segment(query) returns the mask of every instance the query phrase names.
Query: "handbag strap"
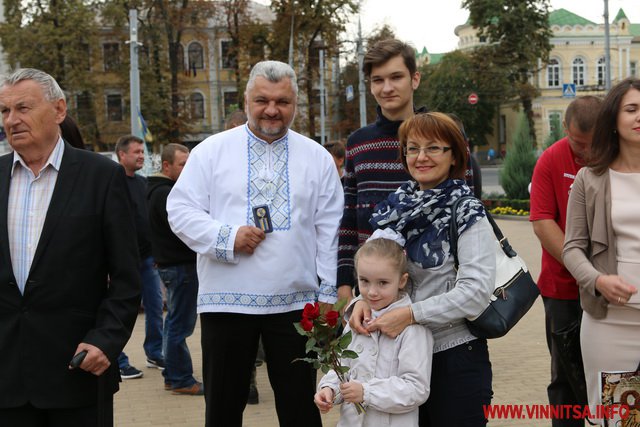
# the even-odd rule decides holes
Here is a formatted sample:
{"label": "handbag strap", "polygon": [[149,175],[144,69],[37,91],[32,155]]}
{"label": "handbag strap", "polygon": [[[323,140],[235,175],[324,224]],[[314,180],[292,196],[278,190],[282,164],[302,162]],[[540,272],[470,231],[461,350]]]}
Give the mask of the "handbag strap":
{"label": "handbag strap", "polygon": [[[473,196],[464,196],[457,199],[454,203],[451,210],[452,212],[449,227],[449,237],[450,249],[454,259],[454,267],[457,271],[459,264],[457,246],[458,248],[458,227],[456,219],[457,217],[457,211],[460,203],[466,199],[477,199]],[[510,258],[517,256],[517,254],[504,235],[489,212],[485,209],[486,216],[492,227],[494,233],[499,242],[504,253]]]}

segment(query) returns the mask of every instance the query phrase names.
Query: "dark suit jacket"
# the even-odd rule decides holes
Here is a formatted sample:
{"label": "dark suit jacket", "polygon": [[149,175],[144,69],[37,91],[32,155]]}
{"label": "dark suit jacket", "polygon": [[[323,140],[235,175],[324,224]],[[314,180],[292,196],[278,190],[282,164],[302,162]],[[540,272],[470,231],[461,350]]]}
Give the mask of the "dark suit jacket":
{"label": "dark suit jacket", "polygon": [[131,204],[122,167],[105,157],[65,145],[61,166],[23,295],[19,291],[12,269],[8,240],[7,219],[8,197],[13,154],[0,157],[0,408],[21,406],[28,402],[39,408],[59,408],[84,406],[96,403],[98,377],[79,369],[69,371],[68,364],[80,342],[85,342],[100,348],[112,363],[105,375],[106,394],[118,391],[119,374],[117,358],[130,336],[137,314],[140,298],[139,262]]}

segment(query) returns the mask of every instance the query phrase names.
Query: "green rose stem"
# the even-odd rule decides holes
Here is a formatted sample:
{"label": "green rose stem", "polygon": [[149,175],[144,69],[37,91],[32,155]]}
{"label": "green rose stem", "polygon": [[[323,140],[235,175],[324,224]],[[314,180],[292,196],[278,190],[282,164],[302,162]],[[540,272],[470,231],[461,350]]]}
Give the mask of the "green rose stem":
{"label": "green rose stem", "polygon": [[[340,367],[340,360],[335,352],[332,348],[331,353],[331,362],[338,377],[341,383],[345,383],[347,382],[345,378],[343,373],[336,367]],[[366,412],[364,406],[360,403],[354,403],[358,414],[359,415]]]}

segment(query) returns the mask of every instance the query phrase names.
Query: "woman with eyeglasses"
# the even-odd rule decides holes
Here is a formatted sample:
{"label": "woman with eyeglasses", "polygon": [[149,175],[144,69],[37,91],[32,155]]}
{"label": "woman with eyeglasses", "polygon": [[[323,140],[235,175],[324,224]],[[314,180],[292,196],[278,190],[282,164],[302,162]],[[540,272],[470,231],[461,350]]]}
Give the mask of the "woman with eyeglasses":
{"label": "woman with eyeglasses", "polygon": [[[486,216],[482,202],[476,199],[466,199],[459,206],[457,212],[452,213],[452,206],[458,198],[472,194],[464,179],[467,157],[467,149],[463,136],[454,121],[445,114],[435,112],[416,115],[406,120],[399,128],[400,154],[403,165],[413,179],[404,184],[385,201],[377,206],[370,222],[375,229],[390,229],[398,234],[404,245],[409,261],[409,273],[413,284],[411,292],[412,305],[390,311],[370,322],[371,310],[364,301],[357,301],[353,306],[350,320],[352,329],[361,334],[373,334],[382,333],[395,338],[408,325],[418,323],[432,331],[434,339],[433,360],[430,398],[420,409],[420,426],[483,426],[487,423],[482,406],[490,403],[492,395],[492,373],[486,340],[475,337],[466,326],[465,319],[477,317],[488,305],[493,289],[495,270],[494,234]],[[450,248],[448,232],[451,219],[457,221],[459,233],[458,246],[459,267],[456,272]]]}

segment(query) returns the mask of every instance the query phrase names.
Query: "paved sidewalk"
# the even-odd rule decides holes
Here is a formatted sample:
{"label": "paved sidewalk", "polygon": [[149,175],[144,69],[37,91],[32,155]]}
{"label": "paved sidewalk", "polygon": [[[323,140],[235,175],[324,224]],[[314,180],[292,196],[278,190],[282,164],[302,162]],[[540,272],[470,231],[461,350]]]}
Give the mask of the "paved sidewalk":
{"label": "paved sidewalk", "polygon": [[[494,404],[547,404],[546,387],[549,380],[549,357],[545,342],[544,325],[544,312],[542,302],[539,298],[535,305],[523,320],[505,337],[490,341],[490,351],[493,368]],[[144,317],[140,314],[132,338],[125,349],[132,364],[144,371],[144,378],[124,381],[115,397],[115,423],[117,427],[150,426],[204,426],[204,397],[175,396],[163,389],[163,380],[159,370],[146,368],[142,344],[144,333]],[[534,278],[538,278],[540,266],[540,246],[532,231],[530,222],[522,220],[497,220],[499,225],[512,244],[527,263]],[[265,365],[257,369],[260,405],[248,405],[244,415],[244,427],[278,427],[273,395],[270,390]],[[189,341],[197,379],[201,379],[201,368],[200,333],[199,325]],[[532,426],[550,426],[550,420],[490,420],[489,427]],[[335,410],[323,418],[324,426],[336,426],[339,411]],[[464,401],[459,406],[464,409]]]}

